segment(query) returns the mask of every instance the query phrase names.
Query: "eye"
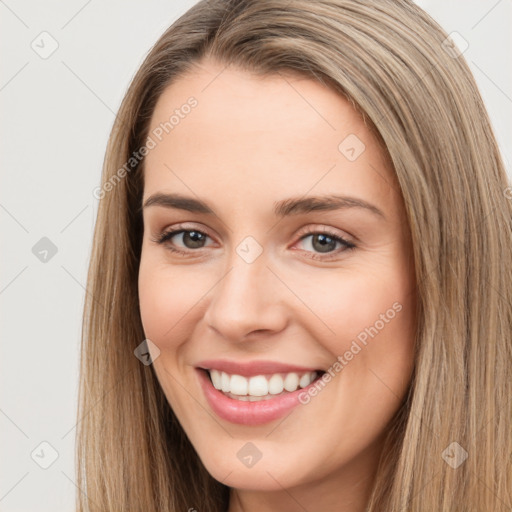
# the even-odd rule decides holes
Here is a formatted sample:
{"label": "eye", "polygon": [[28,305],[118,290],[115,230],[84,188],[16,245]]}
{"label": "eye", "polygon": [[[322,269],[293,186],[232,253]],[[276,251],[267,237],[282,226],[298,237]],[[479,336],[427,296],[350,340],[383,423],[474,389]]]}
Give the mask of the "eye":
{"label": "eye", "polygon": [[[309,231],[302,236],[299,242],[303,242],[307,252],[314,252],[310,256],[314,259],[327,259],[336,255],[342,252],[356,248],[356,245],[340,236],[325,229],[321,230]],[[321,255],[327,255],[327,258],[323,256]],[[308,238],[309,242],[305,242]]]}
{"label": "eye", "polygon": [[[342,237],[324,228],[320,230],[314,230],[310,229],[306,233],[302,233],[299,243],[303,243],[305,247],[303,251],[311,253],[309,257],[314,259],[325,260],[332,258],[342,252],[356,248],[356,245]],[[169,231],[164,231],[151,240],[165,246],[169,251],[182,255],[189,255],[198,249],[206,247],[207,240],[212,238],[206,233],[197,229],[186,229],[179,225],[177,228]]]}
{"label": "eye", "polygon": [[[196,229],[176,229],[169,231],[164,231],[156,237],[151,240],[162,245],[166,244],[166,248],[173,252],[186,255],[197,249],[202,249],[205,245],[208,238],[211,238],[205,233]],[[176,245],[177,241],[181,241],[181,247]]]}

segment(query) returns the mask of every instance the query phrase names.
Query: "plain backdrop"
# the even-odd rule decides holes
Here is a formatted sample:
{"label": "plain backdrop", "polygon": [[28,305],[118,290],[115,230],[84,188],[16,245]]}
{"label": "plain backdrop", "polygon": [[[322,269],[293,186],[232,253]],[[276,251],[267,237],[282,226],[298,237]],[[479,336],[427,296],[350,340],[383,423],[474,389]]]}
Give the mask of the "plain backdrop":
{"label": "plain backdrop", "polygon": [[[151,46],[173,21],[196,2],[191,0],[152,1],[114,0],[28,1],[0,0],[0,34],[2,53],[0,81],[1,125],[1,157],[0,220],[2,228],[0,287],[1,334],[0,407],[0,512],[73,511],[75,495],[74,452],[78,379],[78,356],[85,282],[97,205],[93,190],[98,186],[107,139],[117,110],[130,81]],[[510,63],[512,0],[424,0],[419,2],[449,33],[457,32],[469,45],[464,54],[479,85],[509,172],[511,168],[512,70]]]}

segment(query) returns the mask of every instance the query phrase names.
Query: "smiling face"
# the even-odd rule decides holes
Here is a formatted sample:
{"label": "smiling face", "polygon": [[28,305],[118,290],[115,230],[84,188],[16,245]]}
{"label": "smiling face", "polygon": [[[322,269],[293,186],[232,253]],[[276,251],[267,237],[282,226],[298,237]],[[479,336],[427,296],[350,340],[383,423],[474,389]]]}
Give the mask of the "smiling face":
{"label": "smiling face", "polygon": [[379,145],[358,114],[343,97],[315,81],[290,75],[259,78],[245,72],[206,61],[168,87],[159,99],[152,118],[149,133],[157,144],[146,156],[143,199],[144,233],[139,276],[140,309],[145,334],[161,351],[152,364],[167,399],[206,468],[220,482],[243,490],[265,491],[295,488],[297,495],[309,485],[325,489],[332,484],[333,495],[358,483],[373,476],[385,427],[396,412],[408,388],[413,367],[415,328],[415,283],[408,229],[398,185]]}

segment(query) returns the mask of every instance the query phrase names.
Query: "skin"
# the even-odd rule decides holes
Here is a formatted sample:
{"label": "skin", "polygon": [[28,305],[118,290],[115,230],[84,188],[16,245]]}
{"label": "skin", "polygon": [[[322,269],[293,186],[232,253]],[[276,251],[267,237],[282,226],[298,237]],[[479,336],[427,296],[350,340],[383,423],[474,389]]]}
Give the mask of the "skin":
{"label": "skin", "polygon": [[[146,155],[143,203],[154,193],[178,193],[207,202],[216,214],[194,213],[156,205],[143,208],[144,232],[139,278],[140,308],[145,335],[161,350],[152,366],[167,398],[208,472],[231,489],[230,511],[315,511],[326,510],[363,511],[371,489],[387,425],[399,407],[409,386],[414,363],[415,315],[415,284],[411,242],[399,186],[379,144],[359,115],[343,97],[312,79],[282,73],[263,78],[206,59],[163,91],[152,116],[149,134],[193,95],[199,103]],[[396,301],[403,307],[308,404],[296,407],[287,417],[259,426],[235,425],[216,416],[205,399],[194,368],[201,359],[222,358],[245,361],[271,360],[328,370],[363,330],[373,325]],[[385,218],[359,207],[311,212],[280,218],[273,216],[274,202],[288,198],[328,194],[348,195],[367,201],[381,210]],[[153,239],[182,223],[207,235],[202,247],[180,233],[162,245]],[[235,249],[249,235],[264,249],[260,256],[249,265]],[[357,245],[351,251],[332,241],[327,252],[322,252],[317,233],[325,228]],[[366,149],[352,162],[337,147],[350,134],[355,134]],[[250,469],[240,462],[236,453],[250,440],[263,455]],[[185,255],[171,253],[170,246],[186,251]]]}

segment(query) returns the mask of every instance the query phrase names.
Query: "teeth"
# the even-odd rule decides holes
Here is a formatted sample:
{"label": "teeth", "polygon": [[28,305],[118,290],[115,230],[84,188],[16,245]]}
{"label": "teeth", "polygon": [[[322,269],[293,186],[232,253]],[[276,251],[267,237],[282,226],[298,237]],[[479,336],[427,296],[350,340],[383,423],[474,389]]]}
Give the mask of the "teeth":
{"label": "teeth", "polygon": [[212,369],[210,372],[211,379],[214,386],[217,390],[221,390],[222,386],[222,381],[220,372],[216,370]]}
{"label": "teeth", "polygon": [[317,372],[308,372],[301,375],[295,372],[284,374],[274,374],[268,377],[261,375],[255,376],[248,378],[238,375],[231,375],[211,368],[209,371],[213,386],[217,389],[242,400],[249,401],[255,401],[265,397],[270,398],[270,395],[277,395],[283,392],[292,392],[299,388],[304,388],[314,381],[317,376]]}
{"label": "teeth", "polygon": [[279,375],[273,375],[269,380],[268,384],[269,392],[269,393],[273,395],[278,394],[282,392],[284,388],[284,383],[282,377]]}
{"label": "teeth", "polygon": [[[267,379],[263,376],[254,376],[250,378],[248,383],[249,387],[247,394],[258,397],[268,395],[268,383]],[[239,377],[246,381],[248,380],[243,377]],[[235,390],[231,391],[235,394]]]}
{"label": "teeth", "polygon": [[290,373],[288,374],[287,374],[284,380],[284,389],[287,391],[291,392],[296,390],[299,384],[299,378],[297,374],[295,373]]}
{"label": "teeth", "polygon": [[223,372],[221,374],[221,390],[224,392],[230,392],[230,376]]}
{"label": "teeth", "polygon": [[303,388],[309,385],[312,381],[309,374],[305,374],[300,378],[299,383],[300,388]]}
{"label": "teeth", "polygon": [[[230,387],[229,391],[237,395],[247,395],[249,386],[247,379],[241,376],[237,375],[232,375],[230,379]],[[253,394],[255,393],[250,393]]]}

